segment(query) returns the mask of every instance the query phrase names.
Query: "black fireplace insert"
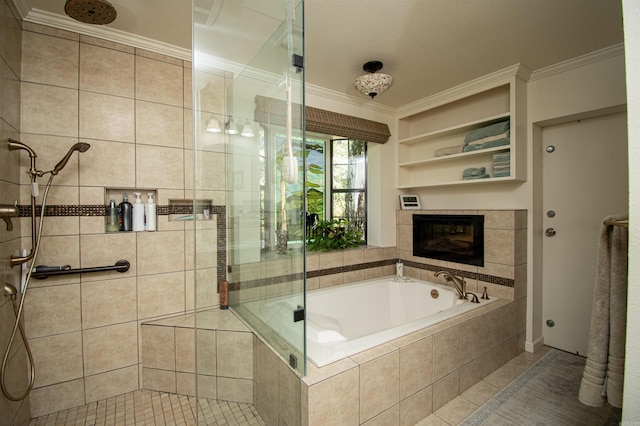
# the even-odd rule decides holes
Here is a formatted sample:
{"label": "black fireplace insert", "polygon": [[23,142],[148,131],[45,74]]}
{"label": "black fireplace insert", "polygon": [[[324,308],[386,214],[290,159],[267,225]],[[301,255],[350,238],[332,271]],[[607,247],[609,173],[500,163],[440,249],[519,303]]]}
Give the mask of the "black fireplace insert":
{"label": "black fireplace insert", "polygon": [[413,255],[421,257],[479,266],[484,266],[484,215],[435,215],[413,214]]}

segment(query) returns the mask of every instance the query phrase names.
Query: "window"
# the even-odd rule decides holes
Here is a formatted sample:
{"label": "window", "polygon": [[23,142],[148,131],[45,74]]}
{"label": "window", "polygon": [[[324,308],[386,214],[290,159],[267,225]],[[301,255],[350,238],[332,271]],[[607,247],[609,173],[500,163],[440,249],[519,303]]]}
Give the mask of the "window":
{"label": "window", "polygon": [[[324,135],[307,133],[305,144],[305,164],[299,164],[299,173],[303,174],[303,167],[306,166],[305,177],[306,209],[307,218],[322,220],[343,219],[348,221],[350,225],[360,230],[362,235],[362,244],[366,243],[367,206],[366,199],[366,154],[367,142],[358,140],[346,139],[331,139]],[[260,148],[261,168],[261,248],[265,251],[271,250],[275,245],[275,231],[281,218],[282,193],[278,175],[266,169],[272,168],[275,160],[275,168],[280,169],[284,153],[285,135],[275,131],[270,140],[268,133],[262,131]],[[285,198],[296,206],[295,200],[302,196],[301,184],[286,185]],[[287,223],[296,222],[304,216],[302,212],[287,211]],[[289,242],[301,242],[304,237],[295,232],[290,232],[287,237]],[[276,175],[276,181],[270,182],[264,176]]]}
{"label": "window", "polygon": [[330,157],[331,171],[331,219],[343,219],[349,222],[349,226],[360,229],[364,243],[366,240],[367,207],[366,196],[367,183],[366,164],[366,149],[367,145],[365,141],[346,139],[331,140],[331,153]]}

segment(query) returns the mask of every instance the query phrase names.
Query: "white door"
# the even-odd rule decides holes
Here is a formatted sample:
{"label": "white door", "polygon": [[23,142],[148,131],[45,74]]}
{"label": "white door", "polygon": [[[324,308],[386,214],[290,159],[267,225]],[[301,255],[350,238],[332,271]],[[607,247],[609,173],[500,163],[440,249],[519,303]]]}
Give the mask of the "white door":
{"label": "white door", "polygon": [[617,113],[543,128],[543,233],[543,335],[545,344],[570,352],[586,356],[596,270],[596,263],[599,235],[603,218],[612,214],[628,214],[628,175],[626,113]]}

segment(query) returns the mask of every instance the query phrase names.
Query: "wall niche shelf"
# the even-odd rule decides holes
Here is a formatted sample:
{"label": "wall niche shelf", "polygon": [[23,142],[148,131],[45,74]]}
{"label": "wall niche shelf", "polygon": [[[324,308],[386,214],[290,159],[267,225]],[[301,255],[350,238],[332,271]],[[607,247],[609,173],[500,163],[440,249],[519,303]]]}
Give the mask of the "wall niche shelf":
{"label": "wall niche shelf", "polygon": [[[397,189],[407,189],[455,185],[470,185],[484,183],[526,181],[526,140],[526,80],[529,71],[520,65],[516,65],[426,99],[400,115],[398,123],[399,134],[398,147]],[[440,149],[464,145],[464,138],[470,131],[510,119],[510,144],[490,148],[439,156],[434,155]],[[509,176],[494,176],[493,164],[494,154],[509,153]],[[464,181],[462,175],[464,169],[484,167],[491,177]]]}

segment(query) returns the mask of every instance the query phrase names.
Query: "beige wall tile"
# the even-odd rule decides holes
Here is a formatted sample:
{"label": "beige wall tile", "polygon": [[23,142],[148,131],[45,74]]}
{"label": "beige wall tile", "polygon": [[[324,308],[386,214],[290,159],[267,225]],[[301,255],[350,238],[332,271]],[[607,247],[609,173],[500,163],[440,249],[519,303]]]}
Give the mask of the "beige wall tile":
{"label": "beige wall tile", "polygon": [[402,400],[419,391],[426,388],[433,382],[433,338],[429,337],[421,340],[413,344],[400,348],[400,399]]}
{"label": "beige wall tile", "polygon": [[326,269],[340,267],[344,265],[343,259],[343,255],[342,251],[337,251],[333,252],[323,253],[319,254],[319,269]]}
{"label": "beige wall tile", "polygon": [[78,85],[78,60],[79,42],[32,32],[24,31],[22,37],[23,46],[22,65],[22,80],[31,82],[77,89]]}
{"label": "beige wall tile", "polygon": [[479,357],[460,368],[460,394],[466,391],[482,380],[482,359],[483,358]]}
{"label": "beige wall tile", "polygon": [[196,346],[196,356],[197,370],[198,374],[202,374],[211,376],[215,376],[217,373],[217,358],[216,335],[216,330],[208,330],[198,329],[196,332],[196,337],[197,341]]}
{"label": "beige wall tile", "polygon": [[196,375],[191,373],[186,373],[176,372],[176,392],[180,395],[196,396]]}
{"label": "beige wall tile", "polygon": [[435,334],[433,337],[434,380],[438,380],[454,371],[460,367],[460,326],[454,326],[440,333]]}
{"label": "beige wall tile", "polygon": [[81,323],[80,294],[80,286],[75,284],[36,288],[31,288],[24,305],[25,321],[25,331],[29,338],[33,338],[71,332],[80,330]]}
{"label": "beige wall tile", "polygon": [[500,319],[501,315],[499,310],[493,310],[482,317],[484,318],[482,336],[482,345],[483,353],[486,353],[500,344],[502,338],[501,334],[502,326],[500,323]]}
{"label": "beige wall tile", "polygon": [[139,319],[144,319],[183,312],[185,308],[185,296],[184,273],[181,272],[153,275],[139,276],[138,281],[138,315]]}
{"label": "beige wall tile", "polygon": [[83,330],[84,366],[86,375],[92,375],[138,364],[137,322],[132,322],[110,326],[87,330]]}
{"label": "beige wall tile", "polygon": [[134,95],[134,57],[132,54],[113,49],[111,44],[108,48],[93,44],[80,43],[80,57],[79,72],[80,82],[79,84],[80,90],[107,94],[132,98]]}
{"label": "beige wall tile", "polygon": [[43,415],[85,405],[84,382],[83,378],[74,380],[32,390],[30,395],[31,415],[35,418]]}
{"label": "beige wall tile", "polygon": [[412,395],[408,398],[401,401],[399,405],[400,409],[400,425],[405,426],[409,426],[417,424],[421,420],[429,416],[432,412],[432,386],[429,386]]}
{"label": "beige wall tile", "polygon": [[492,210],[484,211],[482,210],[477,213],[483,215],[484,215],[484,225],[485,229],[515,229],[515,211],[509,210]]}
{"label": "beige wall tile", "polygon": [[141,327],[142,338],[141,336],[142,348],[142,362],[144,368],[160,369],[176,371],[176,352],[175,327],[146,325],[144,323]]}
{"label": "beige wall tile", "polygon": [[[82,154],[80,173],[79,172],[81,186],[91,186],[117,188],[131,188],[135,187],[135,145],[130,143],[125,143],[109,141],[93,140],[89,140],[91,147],[87,152]],[[101,203],[106,203],[103,190]],[[119,204],[122,200],[118,197],[115,204]]]}
{"label": "beige wall tile", "polygon": [[84,138],[116,141],[123,142],[135,142],[135,121],[134,100],[122,97],[82,91],[80,93],[80,106],[79,127],[80,137]]}
{"label": "beige wall tile", "polygon": [[125,322],[135,321],[137,318],[137,295],[136,280],[134,277],[93,282],[82,283],[82,325],[83,329],[93,328]]}
{"label": "beige wall tile", "polygon": [[433,406],[432,408],[434,412],[442,407],[459,395],[459,371],[456,371],[435,382],[433,386]]}
{"label": "beige wall tile", "polygon": [[400,405],[394,405],[394,406],[373,418],[361,424],[364,426],[392,426],[399,425],[400,419]]}
{"label": "beige wall tile", "polygon": [[118,279],[132,277],[136,275],[136,237],[135,233],[109,233],[111,234],[89,235],[80,235],[81,257],[80,267],[94,267],[99,266],[114,265],[118,259],[126,260],[130,262],[130,269],[124,273],[110,271],[104,272],[94,272],[90,274],[82,274],[82,282],[96,281],[108,279],[113,279],[115,273]]}
{"label": "beige wall tile", "polygon": [[140,56],[136,56],[136,98],[148,101],[183,107],[183,67],[177,65]]}
{"label": "beige wall tile", "polygon": [[278,365],[278,411],[279,415],[287,425],[295,426],[300,424],[301,400],[301,382],[299,376],[286,364],[280,359]]}
{"label": "beige wall tile", "polygon": [[228,332],[224,331],[217,331],[217,347],[216,351],[217,357],[217,375],[226,377],[248,379],[253,379],[253,335],[250,333]]}
{"label": "beige wall tile", "polygon": [[37,371],[35,378],[34,387],[38,388],[56,383],[68,381],[83,377],[82,344],[82,337],[80,332],[73,332],[60,335],[31,339],[30,338],[29,342]]}
{"label": "beige wall tile", "polygon": [[78,90],[31,83],[21,83],[21,128],[22,132],[29,133],[76,137],[78,133]]}
{"label": "beige wall tile", "polygon": [[170,272],[184,271],[185,267],[185,237],[184,232],[169,231],[167,232],[141,232],[136,234],[137,238],[137,271],[139,276],[146,275]]}
{"label": "beige wall tile", "polygon": [[138,364],[127,367],[91,376],[85,377],[85,389],[86,403],[89,403],[101,400],[139,389],[138,368]]}
{"label": "beige wall tile", "polygon": [[138,100],[136,103],[135,129],[136,139],[136,143],[148,145],[162,146],[180,148],[184,148],[183,127],[184,123],[183,108],[174,106],[142,101]]}
{"label": "beige wall tile", "polygon": [[217,398],[223,400],[249,403],[253,403],[253,380],[217,376]]}
{"label": "beige wall tile", "polygon": [[184,186],[184,170],[183,149],[152,146],[136,145],[136,187],[175,189],[182,189]]}
{"label": "beige wall tile", "polygon": [[460,327],[460,361],[462,365],[466,364],[482,355],[482,345],[481,341],[482,337],[483,321],[482,317],[478,317],[465,322]]}
{"label": "beige wall tile", "polygon": [[359,389],[359,369],[352,369],[336,376],[309,387],[308,391],[309,417],[309,426],[318,426],[330,424],[349,426],[355,426],[360,424],[359,415],[360,411],[359,404],[358,392],[354,392],[354,389]]}
{"label": "beige wall tile", "polygon": [[196,180],[198,181],[198,188],[202,190],[225,190],[226,182],[226,160],[224,154],[215,152],[199,151],[196,158],[194,175]]}
{"label": "beige wall tile", "polygon": [[509,265],[514,265],[515,256],[514,255],[514,230],[490,229],[485,229],[485,261],[491,263],[497,263]]}
{"label": "beige wall tile", "polygon": [[184,328],[178,327],[175,329],[176,367],[176,371],[195,373],[195,362],[196,358],[195,349],[195,330],[192,328]]}
{"label": "beige wall tile", "polygon": [[399,402],[399,352],[398,350],[360,366],[360,421],[363,422],[381,413]]}
{"label": "beige wall tile", "polygon": [[155,390],[162,392],[176,393],[176,372],[174,371],[161,370],[148,368],[143,368],[143,389]]}
{"label": "beige wall tile", "polygon": [[217,377],[200,374],[196,374],[196,385],[199,398],[204,398],[217,399]]}

